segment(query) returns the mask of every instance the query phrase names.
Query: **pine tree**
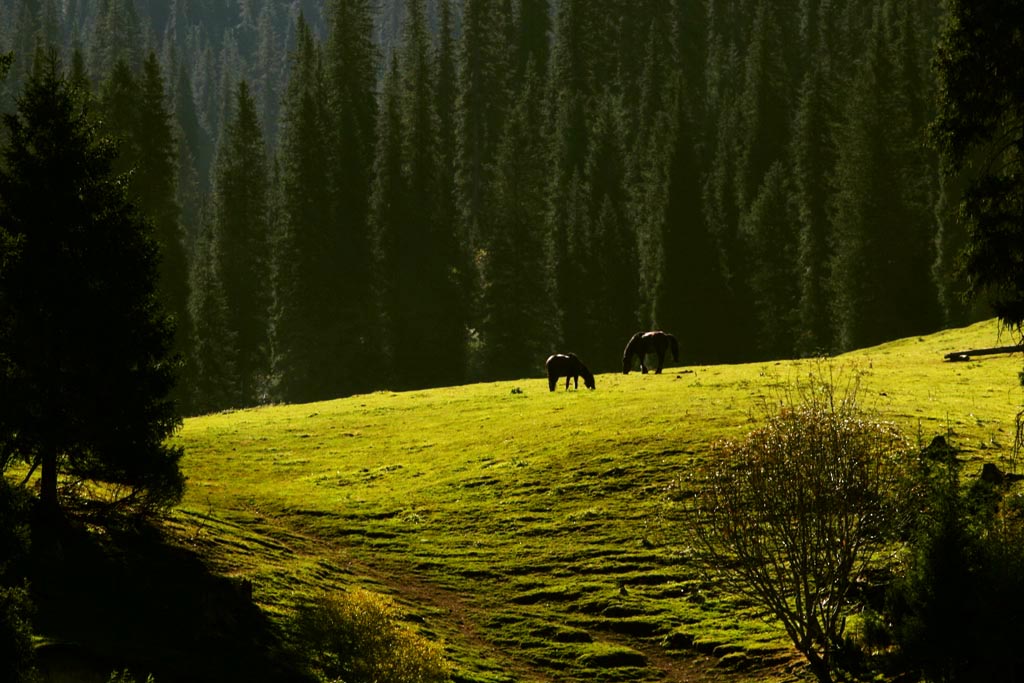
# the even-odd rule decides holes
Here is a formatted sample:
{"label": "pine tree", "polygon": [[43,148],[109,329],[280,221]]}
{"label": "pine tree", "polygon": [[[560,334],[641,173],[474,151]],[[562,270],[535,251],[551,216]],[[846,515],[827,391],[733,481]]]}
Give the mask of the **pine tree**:
{"label": "pine tree", "polygon": [[496,152],[490,201],[494,224],[482,256],[481,278],[483,365],[489,378],[516,378],[538,374],[543,360],[553,349],[557,330],[554,306],[554,278],[550,267],[553,247],[544,228],[546,209],[546,141],[543,134],[543,102],[535,94],[543,85],[531,61],[527,79],[508,118]]}
{"label": "pine tree", "polygon": [[38,11],[39,27],[38,42],[44,46],[63,46],[63,38],[61,31],[59,13],[55,0],[42,0]]}
{"label": "pine tree", "polygon": [[275,4],[268,2],[263,7],[257,21],[258,46],[256,50],[254,88],[254,97],[259,105],[260,118],[264,128],[264,138],[273,152],[278,137],[278,124],[283,74],[283,69],[279,59],[280,41],[275,26]]}
{"label": "pine tree", "polygon": [[351,393],[371,388],[378,380],[375,368],[362,361],[366,355],[373,352],[372,331],[378,327],[377,306],[372,293],[371,250],[369,208],[376,138],[378,53],[373,41],[373,23],[372,6],[367,0],[339,0],[329,8],[330,32],[325,51],[329,125],[327,139],[331,153],[331,185],[336,251],[334,269],[338,279],[327,286],[336,289],[334,314],[338,320],[339,347],[334,350],[342,377],[333,392]]}
{"label": "pine tree", "polygon": [[[458,193],[457,183],[459,142],[457,101],[459,89],[455,33],[452,0],[440,0],[438,23],[439,21],[436,53],[434,60],[434,109],[437,113],[437,148],[438,158],[437,181],[437,220],[439,224],[459,226],[459,241],[468,248],[468,242],[459,222]],[[469,286],[470,277],[468,263],[458,263],[459,275],[465,287]]]}
{"label": "pine tree", "polygon": [[945,174],[964,173],[960,180],[968,184],[960,205],[969,232],[964,261],[970,292],[976,297],[983,295],[1002,322],[1019,330],[1024,322],[1024,291],[1020,274],[1024,219],[1024,133],[1021,128],[1022,115],[1021,96],[1024,74],[1017,59],[1024,16],[1019,3],[980,3],[950,0],[936,59],[938,82],[938,115],[931,129],[932,138],[943,157]]}
{"label": "pine tree", "polygon": [[104,129],[119,140],[119,152],[115,167],[116,172],[129,173],[128,191],[131,198],[155,226],[155,237],[160,247],[160,274],[158,290],[163,304],[174,320],[176,328],[176,352],[188,356],[187,342],[192,337],[187,309],[188,293],[188,267],[186,263],[184,237],[179,219],[180,209],[176,201],[176,144],[165,99],[164,83],[155,54],[150,53],[143,66],[141,80],[136,78],[125,60],[121,59],[115,63],[113,71],[101,87],[100,104]]}
{"label": "pine tree", "polygon": [[69,84],[78,91],[81,95],[86,97],[91,96],[92,92],[91,82],[86,65],[85,58],[82,52],[77,45],[72,53],[72,58],[70,70],[68,76]]}
{"label": "pine tree", "polygon": [[[627,170],[624,143],[624,116],[622,104],[616,95],[606,94],[597,101],[591,133],[591,147],[585,170],[587,202],[590,207],[591,243],[590,277],[588,282],[591,335],[596,353],[608,360],[605,369],[616,369],[615,352],[639,327],[639,263],[637,257],[636,232],[629,209],[630,201],[626,181]],[[592,369],[602,368],[602,361],[595,359],[590,361]]]}
{"label": "pine tree", "polygon": [[792,193],[786,180],[788,170],[781,161],[775,163],[768,171],[758,194],[741,220],[740,229],[751,255],[750,269],[745,275],[750,285],[754,315],[750,326],[754,331],[752,344],[761,358],[772,359],[791,357],[794,351],[793,339],[797,321],[799,294],[797,275],[797,237],[794,218],[789,199]]}
{"label": "pine tree", "polygon": [[703,176],[701,201],[708,232],[712,242],[718,246],[718,258],[724,282],[724,290],[720,290],[718,304],[723,325],[718,328],[719,342],[718,357],[733,362],[753,359],[753,347],[746,343],[743,333],[752,315],[749,305],[749,296],[742,275],[746,270],[746,255],[738,239],[739,207],[736,201],[736,183],[737,143],[740,126],[734,93],[723,93],[708,117],[718,122],[707,170]]}
{"label": "pine tree", "polygon": [[786,134],[790,118],[789,103],[792,97],[793,88],[786,64],[787,35],[784,29],[778,0],[758,0],[751,28],[751,39],[746,56],[743,88],[739,98],[740,135],[737,164],[736,199],[741,212],[746,210],[755,197],[769,168],[785,156]]}
{"label": "pine tree", "polygon": [[501,129],[507,99],[505,64],[506,55],[503,51],[502,15],[496,0],[466,0],[463,11],[461,44],[459,53],[458,130],[458,189],[464,237],[472,250],[482,240],[489,224],[486,201],[490,179],[488,172]]}
{"label": "pine tree", "polygon": [[984,319],[992,314],[987,303],[976,297],[968,298],[970,282],[963,269],[962,258],[970,242],[968,224],[961,212],[961,202],[970,185],[964,174],[951,172],[944,162],[940,175],[935,210],[936,221],[935,244],[935,260],[932,266],[932,275],[937,290],[944,326],[949,327],[961,326]]}
{"label": "pine tree", "polygon": [[933,261],[933,220],[927,199],[916,191],[921,164],[914,139],[921,139],[922,129],[916,130],[906,102],[906,84],[900,77],[897,46],[887,38],[888,22],[892,16],[884,7],[876,9],[863,60],[859,65],[837,139],[838,158],[835,178],[837,185],[832,213],[834,244],[831,284],[834,295],[833,312],[839,348],[844,350],[874,344],[893,337],[920,334],[937,323],[937,296],[928,272]]}
{"label": "pine tree", "polygon": [[729,348],[722,342],[723,331],[731,325],[727,303],[730,295],[725,275],[721,248],[705,218],[701,180],[700,130],[693,112],[694,103],[681,76],[677,76],[679,83],[670,93],[671,119],[664,132],[652,137],[648,154],[662,161],[651,168],[647,180],[659,197],[652,199],[651,229],[655,234],[656,276],[654,280],[654,302],[651,325],[677,335],[682,357],[691,362],[720,362],[728,359]]}
{"label": "pine tree", "polygon": [[519,4],[515,70],[517,75],[516,82],[524,85],[529,76],[527,67],[531,64],[536,73],[545,76],[549,73],[550,46],[552,26],[549,0],[520,0]]}
{"label": "pine tree", "polygon": [[458,246],[453,225],[441,225],[438,220],[438,139],[432,75],[433,69],[422,0],[412,0],[408,3],[401,50],[401,101],[403,121],[403,162],[406,180],[408,206],[416,208],[408,214],[399,242],[396,262],[405,266],[398,280],[403,299],[393,321],[397,326],[395,362],[399,377],[416,385],[442,385],[460,382],[465,373],[465,304],[452,270]]}
{"label": "pine tree", "polygon": [[49,510],[58,507],[58,474],[119,484],[129,490],[132,501],[145,507],[173,504],[182,494],[183,480],[177,465],[182,452],[165,441],[181,422],[169,397],[175,378],[175,360],[171,351],[173,329],[156,296],[158,251],[148,223],[138,214],[112,170],[115,148],[99,137],[79,99],[61,75],[56,55],[52,52],[36,66],[19,101],[17,112],[3,117],[9,135],[0,167],[0,223],[12,239],[0,257],[0,345],[6,357],[0,379],[0,440],[41,470],[40,500]]}
{"label": "pine tree", "polygon": [[281,172],[282,222],[275,251],[274,371],[277,398],[293,402],[321,399],[340,395],[351,387],[351,378],[344,376],[349,367],[343,367],[352,354],[344,344],[355,336],[344,338],[348,323],[336,302],[346,296],[340,276],[344,268],[339,262],[345,246],[340,238],[342,233],[331,200],[331,148],[324,140],[330,139],[325,80],[320,50],[301,14],[296,29],[296,47],[292,59],[291,76],[284,104],[280,158]]}
{"label": "pine tree", "polygon": [[218,271],[223,283],[224,295],[229,312],[228,325],[236,344],[234,363],[238,374],[236,401],[247,406],[266,399],[269,362],[268,320],[271,293],[268,245],[268,174],[265,149],[255,106],[246,81],[241,81],[235,91],[235,107],[222,134],[214,168],[213,221]]}
{"label": "pine tree", "polygon": [[567,0],[558,6],[551,66],[549,124],[552,130],[550,145],[551,186],[549,196],[548,229],[553,236],[554,250],[553,266],[557,275],[556,290],[560,312],[561,346],[586,358],[589,344],[590,299],[586,292],[591,252],[589,215],[585,207],[585,166],[589,151],[589,128],[586,113],[592,95],[589,57],[592,52],[586,3],[576,0]]}
{"label": "pine tree", "polygon": [[381,302],[382,326],[388,333],[382,336],[381,345],[390,362],[385,382],[392,383],[396,381],[396,365],[394,360],[397,353],[404,350],[402,340],[397,339],[395,332],[401,322],[402,295],[400,278],[403,274],[403,264],[398,260],[401,238],[410,208],[406,201],[407,193],[406,181],[403,171],[403,146],[404,130],[399,89],[400,74],[397,55],[393,53],[383,81],[377,127],[378,135],[375,155],[374,180],[371,197],[371,222],[373,237],[376,297]]}
{"label": "pine tree", "polygon": [[182,210],[177,202],[177,144],[167,101],[163,77],[155,52],[150,52],[143,65],[139,99],[136,104],[137,118],[135,135],[139,154],[137,164],[129,186],[129,191],[141,210],[152,220],[155,228],[155,237],[160,248],[160,258],[158,290],[162,303],[174,321],[177,333],[175,348],[182,355],[188,356],[188,341],[191,337],[191,325],[188,314],[188,268],[185,249],[185,237],[180,219]]}
{"label": "pine tree", "polygon": [[473,318],[478,303],[470,292],[474,290],[473,256],[470,243],[461,219],[457,178],[459,165],[458,106],[459,83],[457,66],[458,46],[454,33],[455,18],[451,0],[440,0],[439,32],[434,59],[434,108],[437,119],[437,154],[436,225],[447,233],[446,239],[451,239],[449,262],[452,280],[460,296],[460,317]]}
{"label": "pine tree", "polygon": [[203,126],[196,105],[192,84],[185,68],[180,67],[177,86],[175,90],[174,113],[182,134],[182,141],[188,151],[188,157],[192,160],[200,190],[205,193],[209,189],[211,177],[213,138]]}
{"label": "pine tree", "polygon": [[822,354],[833,347],[831,320],[829,312],[828,267],[829,243],[827,203],[829,190],[828,178],[835,164],[835,152],[829,130],[831,119],[821,66],[812,65],[805,76],[794,121],[791,148],[793,172],[793,194],[798,228],[797,275],[800,287],[799,318],[795,351],[802,356]]}
{"label": "pine tree", "polygon": [[136,134],[138,130],[137,109],[141,93],[132,68],[125,59],[119,59],[114,64],[109,76],[100,86],[99,101],[103,131],[117,140],[119,152],[114,171],[126,174],[137,166],[141,152]]}
{"label": "pine tree", "polygon": [[96,27],[91,36],[92,42],[90,48],[90,69],[93,74],[107,74],[112,72],[115,64],[123,60],[131,71],[136,71],[141,67],[143,58],[141,27],[134,3],[129,0],[101,0],[96,21]]}
{"label": "pine tree", "polygon": [[185,372],[188,382],[188,403],[190,411],[199,414],[232,406],[237,403],[239,395],[237,361],[237,336],[229,327],[230,316],[218,264],[222,261],[217,254],[217,245],[210,220],[204,220],[201,226],[191,254],[189,285],[189,317],[192,322],[193,338]]}

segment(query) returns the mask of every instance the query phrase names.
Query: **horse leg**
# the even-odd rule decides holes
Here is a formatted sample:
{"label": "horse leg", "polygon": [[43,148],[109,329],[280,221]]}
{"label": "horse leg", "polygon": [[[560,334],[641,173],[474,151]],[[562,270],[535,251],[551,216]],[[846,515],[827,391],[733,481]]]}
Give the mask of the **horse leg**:
{"label": "horse leg", "polygon": [[565,390],[568,391],[571,379],[570,375],[566,375],[566,379]]}
{"label": "horse leg", "polygon": [[664,356],[665,354],[663,350],[657,354],[658,356],[658,363],[655,375],[656,374],[661,374],[662,372],[664,360]]}
{"label": "horse leg", "polygon": [[645,363],[645,356],[641,354],[640,359],[640,367],[642,374],[647,374],[648,372],[648,368],[646,364]]}
{"label": "horse leg", "polygon": [[554,392],[557,382],[558,377],[552,374],[548,374],[549,391]]}

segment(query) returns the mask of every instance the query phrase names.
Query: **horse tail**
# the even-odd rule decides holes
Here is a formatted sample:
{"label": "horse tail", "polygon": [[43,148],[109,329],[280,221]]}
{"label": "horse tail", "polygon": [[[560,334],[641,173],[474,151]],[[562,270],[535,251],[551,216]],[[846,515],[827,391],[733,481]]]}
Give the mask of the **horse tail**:
{"label": "horse tail", "polygon": [[678,362],[679,358],[679,347],[677,339],[674,335],[670,334],[666,334],[670,342],[674,361]]}

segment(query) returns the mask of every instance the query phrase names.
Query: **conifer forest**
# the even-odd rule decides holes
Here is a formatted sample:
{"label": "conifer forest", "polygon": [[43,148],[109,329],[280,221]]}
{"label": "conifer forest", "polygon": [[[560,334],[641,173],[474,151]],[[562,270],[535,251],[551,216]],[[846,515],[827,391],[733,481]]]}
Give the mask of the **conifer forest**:
{"label": "conifer forest", "polygon": [[14,52],[14,64],[0,86],[0,111],[11,112],[38,55],[55,48],[68,81],[87,99],[94,125],[119,141],[118,168],[161,247],[159,293],[174,320],[181,364],[177,400],[190,413],[271,402],[303,402],[380,389],[404,389],[543,375],[543,360],[552,352],[575,352],[596,372],[618,371],[625,342],[640,329],[665,329],[679,337],[682,364],[756,361],[833,353],[961,324],[986,314],[963,303],[956,259],[966,234],[956,216],[957,183],[944,176],[928,134],[935,101],[934,55],[944,3],[911,0],[0,0],[0,52]]}

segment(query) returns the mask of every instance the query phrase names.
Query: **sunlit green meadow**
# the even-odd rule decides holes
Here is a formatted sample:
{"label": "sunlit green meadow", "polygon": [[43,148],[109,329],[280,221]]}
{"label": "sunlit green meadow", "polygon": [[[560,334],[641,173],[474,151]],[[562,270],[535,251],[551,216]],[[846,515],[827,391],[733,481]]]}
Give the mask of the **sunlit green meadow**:
{"label": "sunlit green meadow", "polygon": [[779,627],[755,613],[743,598],[722,595],[686,564],[685,531],[664,521],[670,486],[706,456],[714,439],[745,434],[786,386],[810,373],[832,372],[841,380],[860,374],[862,403],[924,442],[941,433],[963,450],[968,475],[990,460],[1010,470],[1016,415],[1023,398],[1017,376],[1024,362],[1020,355],[997,354],[958,364],[943,360],[945,352],[1011,343],[992,321],[927,337],[906,339],[832,359],[725,366],[670,367],[662,375],[598,374],[596,391],[549,391],[544,377],[404,393],[381,392],[322,403],[243,410],[188,419],[176,440],[186,448],[187,495],[171,521],[178,538],[200,551],[221,573],[252,579],[254,600],[285,626],[296,604],[357,585],[389,594],[400,603],[417,629],[445,643],[459,681],[795,680],[802,670]]}

